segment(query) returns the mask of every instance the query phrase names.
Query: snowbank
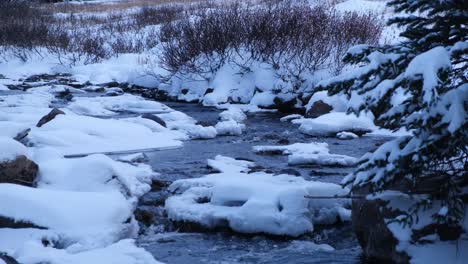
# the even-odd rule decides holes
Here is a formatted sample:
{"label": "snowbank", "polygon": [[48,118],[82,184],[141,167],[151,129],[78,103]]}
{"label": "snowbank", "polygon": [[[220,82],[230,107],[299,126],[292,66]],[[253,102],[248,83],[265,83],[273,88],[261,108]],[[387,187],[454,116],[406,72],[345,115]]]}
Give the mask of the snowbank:
{"label": "snowbank", "polygon": [[124,94],[119,96],[114,96],[106,97],[108,96],[96,97],[75,97],[67,108],[78,114],[98,116],[110,116],[115,115],[119,112],[146,113],[164,113],[174,111],[165,105],[155,101],[146,100],[142,97],[129,94]]}
{"label": "snowbank", "polygon": [[335,136],[337,133],[345,131],[350,132],[357,134],[363,134],[371,132],[377,129],[373,122],[373,118],[369,115],[361,114],[359,117],[354,114],[347,114],[343,112],[332,112],[313,119],[297,119],[292,121],[293,123],[300,124],[299,130],[303,133],[313,136]]}
{"label": "snowbank", "polygon": [[121,193],[116,191],[108,192],[79,192],[55,190],[38,189],[11,184],[0,184],[0,201],[10,201],[0,203],[0,215],[19,221],[27,222],[56,231],[66,237],[63,242],[69,245],[79,242],[79,247],[88,247],[94,244],[104,244],[107,242],[116,240],[126,232],[135,232],[127,229],[136,228],[130,224],[125,224],[126,220],[132,216],[132,209],[130,205]]}
{"label": "snowbank", "polygon": [[344,155],[332,154],[329,153],[328,143],[319,143],[313,142],[311,143],[296,143],[291,145],[269,146],[255,146],[253,149],[255,153],[262,154],[279,154],[288,155],[288,163],[291,165],[314,164],[334,166],[352,166],[356,164],[357,160],[356,158]]}
{"label": "snowbank", "polygon": [[29,135],[30,141],[36,148],[45,147],[53,147],[59,150],[66,155],[112,152],[145,149],[170,148],[182,146],[182,142],[176,140],[176,136],[169,132],[153,132],[147,127],[123,120],[107,119],[103,119],[92,117],[67,114],[57,116],[51,121],[39,128],[33,128]]}
{"label": "snowbank", "polygon": [[20,143],[12,139],[4,137],[0,137],[0,162],[6,162],[14,160],[16,157],[21,155],[28,156],[28,151],[26,147]]}
{"label": "snowbank", "polygon": [[[153,172],[150,166],[142,164],[135,166],[126,163],[118,162],[104,155],[98,154],[80,158],[70,159],[58,158],[50,159],[45,161],[39,162],[40,170],[38,187],[46,189],[56,189],[74,191],[112,191],[119,190],[127,196],[134,197],[140,197],[151,189],[151,183],[157,174]],[[69,177],[77,172],[79,172],[79,177]]]}
{"label": "snowbank", "polygon": [[270,234],[296,236],[313,231],[313,224],[330,224],[335,222],[337,218],[344,220],[349,220],[349,212],[343,208],[343,201],[330,199],[324,200],[314,200],[305,198],[306,195],[329,196],[345,194],[349,191],[336,184],[319,182],[312,182],[290,175],[275,175],[259,172],[249,174],[244,172],[247,167],[253,165],[242,160],[240,164],[234,164],[232,159],[218,156],[214,162],[222,172],[195,179],[187,179],[175,181],[169,188],[176,194],[166,200],[166,209],[170,218],[175,221],[193,222],[209,228],[227,226],[235,231],[243,233],[266,233]]}

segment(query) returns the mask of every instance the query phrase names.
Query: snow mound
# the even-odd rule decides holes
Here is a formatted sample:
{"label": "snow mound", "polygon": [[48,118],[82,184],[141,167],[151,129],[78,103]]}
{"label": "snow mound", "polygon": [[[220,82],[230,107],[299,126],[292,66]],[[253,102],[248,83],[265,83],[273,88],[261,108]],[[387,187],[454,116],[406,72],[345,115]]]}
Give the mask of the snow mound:
{"label": "snow mound", "polygon": [[10,138],[4,137],[0,137],[0,162],[6,162],[14,160],[16,157],[21,155],[28,156],[28,151],[26,147],[20,143]]}
{"label": "snow mound", "polygon": [[124,94],[119,96],[86,97],[75,97],[67,108],[78,114],[97,116],[110,116],[115,115],[119,112],[146,113],[164,113],[174,111],[165,105],[155,101],[146,100],[139,96],[128,94]]}
{"label": "snow mound", "polygon": [[233,120],[236,122],[243,122],[247,117],[241,109],[236,107],[229,107],[228,109],[224,111],[219,114],[220,120],[225,121]]}
{"label": "snow mound", "polygon": [[221,155],[217,155],[214,159],[210,159],[208,160],[208,164],[211,168],[215,169],[220,172],[248,172],[249,168],[254,166],[256,165],[252,162],[244,160],[239,160],[228,157],[223,156]]}
{"label": "snow mound", "polygon": [[[39,162],[40,170],[38,187],[45,189],[56,189],[72,191],[81,191],[85,192],[94,191],[112,191],[119,190],[127,196],[135,197],[139,197],[151,190],[151,183],[157,174],[153,172],[150,166],[142,164],[135,166],[113,160],[107,156],[101,154],[97,154],[81,158],[71,159],[57,158]],[[79,172],[79,177],[70,177],[77,172]]]}
{"label": "snow mound", "polygon": [[221,121],[216,124],[215,127],[216,130],[218,135],[233,135],[233,136],[237,135],[241,135],[244,129],[245,129],[245,125],[237,122],[233,120],[229,120],[227,121]]}
{"label": "snow mound", "polygon": [[266,233],[276,235],[283,235],[296,236],[313,231],[313,224],[331,224],[336,222],[337,218],[344,220],[349,220],[349,213],[343,207],[345,201],[336,199],[307,199],[305,195],[324,196],[346,195],[349,191],[336,184],[307,181],[299,177],[288,175],[275,175],[259,172],[249,174],[242,172],[250,163],[233,164],[233,159],[219,156],[214,161],[223,172],[194,179],[187,179],[175,181],[169,188],[175,195],[167,199],[165,206],[169,217],[174,221],[192,222],[197,223],[207,228],[228,227],[235,231],[243,233]]}
{"label": "snow mound", "polygon": [[355,139],[359,137],[355,134],[351,132],[348,132],[345,131],[337,133],[336,137],[339,139],[346,140]]}
{"label": "snow mound", "polygon": [[157,114],[158,118],[159,117],[166,123],[168,128],[182,132],[187,135],[191,139],[209,139],[217,137],[217,132],[215,128],[211,126],[207,126],[207,127],[196,124],[196,120],[189,116],[181,112],[174,111],[169,113]]}
{"label": "snow mound", "polygon": [[125,239],[106,247],[82,252],[71,252],[65,249],[58,249],[44,246],[40,241],[33,240],[25,243],[24,247],[20,248],[17,254],[13,254],[13,256],[17,256],[19,262],[26,264],[42,263],[59,264],[65,263],[70,264],[97,263],[128,264],[156,264],[161,263],[153,259],[151,254],[142,249],[137,247],[134,240],[130,239]]}
{"label": "snow mound", "polygon": [[288,163],[291,165],[314,164],[334,166],[352,166],[356,164],[357,160],[356,158],[344,155],[332,154],[329,153],[328,143],[320,143],[312,142],[310,143],[297,143],[290,145],[268,146],[257,146],[253,147],[254,152],[260,154],[279,154],[288,155]]}
{"label": "snow mound", "polygon": [[293,120],[293,124],[294,123],[300,124],[299,130],[303,133],[313,136],[334,136],[338,133],[343,131],[352,132],[356,134],[363,134],[371,132],[377,129],[373,122],[373,119],[369,116],[362,114],[359,117],[354,114],[347,114],[343,112],[332,112],[313,119],[305,119]]}
{"label": "snow mound", "polygon": [[55,190],[38,189],[12,184],[0,184],[0,201],[11,201],[7,203],[4,202],[0,203],[0,215],[6,217],[19,221],[28,222],[43,227],[48,228],[59,233],[66,235],[65,243],[70,243],[79,241],[82,245],[87,243],[97,243],[95,240],[99,237],[102,241],[113,241],[119,238],[119,236],[129,228],[135,228],[128,224],[124,224],[132,215],[132,210],[130,205],[121,193],[115,191],[111,192],[78,192]]}
{"label": "snow mound", "polygon": [[154,132],[144,126],[123,120],[105,119],[101,119],[93,117],[68,114],[58,116],[40,128],[33,128],[29,136],[31,143],[36,147],[43,147],[48,146],[55,147],[66,155],[98,153],[121,151],[178,147],[182,145],[182,142],[176,140],[174,135],[169,131],[165,132]]}

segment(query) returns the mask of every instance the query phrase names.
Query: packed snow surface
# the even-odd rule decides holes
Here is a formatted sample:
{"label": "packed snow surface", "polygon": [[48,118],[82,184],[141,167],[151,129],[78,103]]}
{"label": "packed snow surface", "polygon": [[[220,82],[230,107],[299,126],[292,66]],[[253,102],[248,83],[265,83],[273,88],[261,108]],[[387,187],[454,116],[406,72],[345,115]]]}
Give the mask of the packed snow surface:
{"label": "packed snow surface", "polygon": [[27,156],[28,155],[28,151],[26,147],[20,143],[10,138],[4,137],[0,137],[0,162],[6,162],[14,160],[17,156],[23,155]]}
{"label": "packed snow surface", "polygon": [[217,167],[221,172],[194,179],[186,179],[175,181],[169,188],[175,195],[167,199],[165,207],[171,220],[197,223],[207,228],[214,228],[226,225],[235,231],[243,233],[265,233],[277,235],[285,235],[296,236],[313,231],[313,224],[331,224],[335,222],[337,217],[343,220],[349,220],[349,211],[343,208],[344,201],[335,199],[319,200],[307,199],[305,195],[328,196],[348,194],[347,190],[338,185],[330,183],[307,181],[299,177],[288,175],[275,175],[262,172],[244,173],[252,163],[244,161],[238,161],[227,157],[217,156],[214,161],[208,161]]}
{"label": "packed snow surface", "polygon": [[352,166],[356,164],[357,160],[356,158],[344,155],[332,154],[329,153],[328,143],[322,143],[312,142],[310,143],[297,143],[290,145],[266,146],[255,146],[253,149],[255,153],[262,154],[279,154],[288,155],[288,162],[290,165],[313,164],[325,165],[346,166]]}
{"label": "packed snow surface", "polygon": [[373,122],[373,118],[369,115],[363,114],[357,116],[354,114],[347,114],[344,112],[332,112],[313,119],[299,119],[293,120],[293,123],[297,123],[300,124],[299,130],[303,133],[313,136],[334,136],[338,133],[343,131],[352,132],[358,134],[362,134],[374,131],[376,127]]}

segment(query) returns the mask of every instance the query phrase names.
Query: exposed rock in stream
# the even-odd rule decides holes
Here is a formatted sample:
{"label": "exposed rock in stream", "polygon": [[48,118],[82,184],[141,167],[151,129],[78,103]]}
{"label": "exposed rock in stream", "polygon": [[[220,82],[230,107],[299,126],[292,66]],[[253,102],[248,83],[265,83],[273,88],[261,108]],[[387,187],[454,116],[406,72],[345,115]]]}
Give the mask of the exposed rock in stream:
{"label": "exposed rock in stream", "polygon": [[11,183],[23,185],[28,186],[34,186],[35,182],[38,171],[38,165],[34,162],[30,160],[24,155],[19,155],[14,160],[10,161],[0,162],[0,183]]}
{"label": "exposed rock in stream", "polygon": [[46,115],[39,120],[36,126],[39,127],[40,127],[45,124],[49,122],[54,119],[57,115],[64,114],[62,115],[66,114],[62,111],[56,108],[55,108],[52,110]]}

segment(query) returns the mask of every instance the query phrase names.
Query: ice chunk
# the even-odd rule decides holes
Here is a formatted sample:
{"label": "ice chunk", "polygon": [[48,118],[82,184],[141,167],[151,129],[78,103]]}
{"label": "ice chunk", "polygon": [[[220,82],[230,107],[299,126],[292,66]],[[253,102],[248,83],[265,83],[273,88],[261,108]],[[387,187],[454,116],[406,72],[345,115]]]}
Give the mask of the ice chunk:
{"label": "ice chunk", "polygon": [[344,155],[332,154],[329,153],[328,143],[322,143],[312,142],[310,143],[297,143],[290,145],[266,146],[255,146],[253,149],[255,153],[262,154],[279,154],[288,155],[288,162],[290,165],[313,164],[337,166],[352,166],[356,164],[357,160],[356,158]]}

